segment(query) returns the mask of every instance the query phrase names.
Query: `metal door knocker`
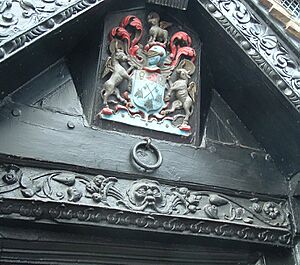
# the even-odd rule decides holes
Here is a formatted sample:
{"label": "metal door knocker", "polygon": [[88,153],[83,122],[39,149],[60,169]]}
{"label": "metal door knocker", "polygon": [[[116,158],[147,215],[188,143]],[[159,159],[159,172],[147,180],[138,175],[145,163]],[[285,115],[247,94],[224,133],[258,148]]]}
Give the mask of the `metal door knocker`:
{"label": "metal door knocker", "polygon": [[162,163],[162,157],[161,153],[158,148],[154,145],[152,144],[152,140],[148,137],[145,141],[137,143],[133,148],[131,154],[134,162],[139,166],[146,170],[154,170],[160,167]]}

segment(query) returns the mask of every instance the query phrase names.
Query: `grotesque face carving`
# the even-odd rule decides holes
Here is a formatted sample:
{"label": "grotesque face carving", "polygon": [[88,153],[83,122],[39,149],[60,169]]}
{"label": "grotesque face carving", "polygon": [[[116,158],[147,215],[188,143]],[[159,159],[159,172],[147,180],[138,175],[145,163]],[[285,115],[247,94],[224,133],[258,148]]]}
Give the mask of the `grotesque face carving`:
{"label": "grotesque face carving", "polygon": [[137,210],[143,210],[148,207],[152,208],[156,210],[160,207],[163,207],[164,201],[163,195],[160,188],[159,183],[155,181],[141,179],[143,180],[134,181],[131,187],[128,191],[127,194],[131,203],[136,206],[134,208]]}

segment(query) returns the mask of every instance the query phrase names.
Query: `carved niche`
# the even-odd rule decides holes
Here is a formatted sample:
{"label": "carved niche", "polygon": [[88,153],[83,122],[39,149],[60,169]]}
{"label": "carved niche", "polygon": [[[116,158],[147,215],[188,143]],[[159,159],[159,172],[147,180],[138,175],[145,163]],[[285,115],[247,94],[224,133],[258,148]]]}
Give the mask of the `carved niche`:
{"label": "carved niche", "polygon": [[104,36],[98,78],[98,101],[96,107],[95,119],[98,124],[109,123],[115,124],[116,128],[122,128],[123,124],[189,138],[194,134],[197,124],[200,101],[199,84],[199,42],[195,36],[182,28],[175,22],[166,18],[157,12],[149,11],[140,11],[135,13],[125,14],[115,14],[108,17],[104,26]]}

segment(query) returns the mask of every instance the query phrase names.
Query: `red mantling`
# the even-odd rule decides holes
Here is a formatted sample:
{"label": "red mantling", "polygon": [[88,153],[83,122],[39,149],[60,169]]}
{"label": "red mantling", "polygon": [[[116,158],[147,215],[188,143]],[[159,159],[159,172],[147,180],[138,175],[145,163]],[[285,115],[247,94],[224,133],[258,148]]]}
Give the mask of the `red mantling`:
{"label": "red mantling", "polygon": [[170,56],[172,60],[172,65],[175,66],[178,64],[181,56],[185,56],[190,58],[192,62],[194,62],[196,57],[196,53],[194,49],[191,47],[192,43],[192,39],[191,38],[186,32],[181,31],[174,33],[171,38],[170,43],[171,54]]}
{"label": "red mantling", "polygon": [[150,67],[144,66],[146,67],[141,68],[144,70],[151,73],[161,73],[161,69],[158,67],[157,66],[153,67],[154,66]]}

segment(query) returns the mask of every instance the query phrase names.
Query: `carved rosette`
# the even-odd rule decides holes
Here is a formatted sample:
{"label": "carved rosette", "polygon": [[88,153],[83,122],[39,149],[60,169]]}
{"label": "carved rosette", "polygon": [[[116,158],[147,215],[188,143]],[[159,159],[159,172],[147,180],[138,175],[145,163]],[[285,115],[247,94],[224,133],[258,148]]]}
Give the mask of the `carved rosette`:
{"label": "carved rosette", "polygon": [[196,57],[196,52],[192,44],[192,38],[185,31],[177,31],[170,37],[168,29],[172,27],[171,23],[161,20],[159,14],[152,12],[148,14],[147,21],[150,28],[146,36],[147,42],[142,44],[142,37],[145,32],[142,21],[136,16],[130,15],[124,17],[119,26],[112,28],[109,35],[109,56],[104,67],[100,88],[103,106],[97,116],[99,118],[154,130],[185,136],[191,135],[190,119],[193,114],[196,102],[197,87],[193,75],[196,69],[194,64]]}
{"label": "carved rosette", "polygon": [[134,181],[99,175],[94,177],[71,172],[38,170],[30,168],[20,168],[14,165],[5,165],[0,172],[0,191],[2,198],[0,205],[0,215],[3,219],[8,215],[13,218],[53,219],[59,219],[66,222],[70,220],[81,222],[94,223],[100,225],[117,225],[132,226],[137,228],[155,230],[163,230],[171,232],[187,232],[191,234],[259,242],[280,245],[289,245],[291,241],[291,231],[287,201],[264,200],[257,198],[242,198],[234,196],[229,196],[203,190],[191,190],[186,187],[173,187],[169,185],[163,185],[154,180],[142,179]]}

